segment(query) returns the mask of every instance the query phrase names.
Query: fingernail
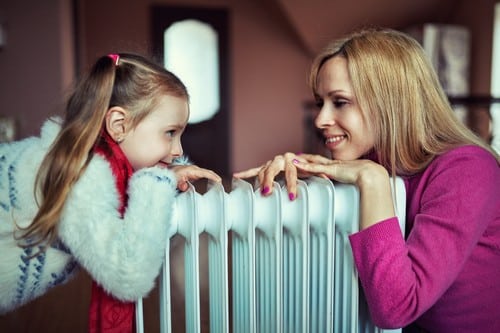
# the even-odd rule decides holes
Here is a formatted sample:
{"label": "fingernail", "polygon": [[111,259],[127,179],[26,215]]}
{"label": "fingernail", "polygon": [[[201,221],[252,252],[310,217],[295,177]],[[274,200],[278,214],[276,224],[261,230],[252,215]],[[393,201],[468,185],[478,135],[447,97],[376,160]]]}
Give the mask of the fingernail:
{"label": "fingernail", "polygon": [[288,194],[290,201],[291,199],[291,201],[295,199],[295,195],[293,193],[289,193],[289,196]]}
{"label": "fingernail", "polygon": [[293,164],[299,164],[300,163],[297,159],[293,159],[292,163],[293,161]]}
{"label": "fingernail", "polygon": [[268,186],[264,186],[266,187],[262,188],[261,193],[263,194],[267,194],[269,191],[269,187]]}

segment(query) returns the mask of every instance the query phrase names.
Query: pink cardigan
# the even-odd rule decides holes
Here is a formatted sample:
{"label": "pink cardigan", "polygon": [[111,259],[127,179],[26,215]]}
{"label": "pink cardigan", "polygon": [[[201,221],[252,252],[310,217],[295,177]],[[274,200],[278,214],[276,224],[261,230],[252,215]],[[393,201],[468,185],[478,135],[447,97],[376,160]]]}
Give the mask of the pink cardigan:
{"label": "pink cardigan", "polygon": [[406,240],[402,237],[397,218],[388,219],[350,236],[354,259],[374,323],[383,328],[394,328],[403,327],[413,322],[425,330],[432,332],[500,332],[500,166],[493,156],[481,148],[473,146],[462,146],[438,157],[421,173],[405,179],[407,198]]}

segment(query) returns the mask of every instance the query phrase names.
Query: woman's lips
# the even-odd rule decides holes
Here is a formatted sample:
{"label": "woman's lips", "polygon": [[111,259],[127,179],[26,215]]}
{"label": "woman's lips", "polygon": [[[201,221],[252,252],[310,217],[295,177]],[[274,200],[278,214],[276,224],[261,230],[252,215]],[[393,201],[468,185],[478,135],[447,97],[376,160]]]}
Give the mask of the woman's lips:
{"label": "woman's lips", "polygon": [[330,148],[333,148],[337,146],[343,142],[346,138],[348,136],[344,135],[335,135],[333,136],[328,136],[325,141],[325,145]]}

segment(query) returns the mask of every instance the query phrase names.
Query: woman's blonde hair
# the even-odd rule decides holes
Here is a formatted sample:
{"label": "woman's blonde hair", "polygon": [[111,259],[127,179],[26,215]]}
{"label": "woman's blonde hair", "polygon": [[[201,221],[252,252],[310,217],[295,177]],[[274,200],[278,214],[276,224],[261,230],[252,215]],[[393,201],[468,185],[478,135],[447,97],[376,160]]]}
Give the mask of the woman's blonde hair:
{"label": "woman's blonde hair", "polygon": [[32,223],[23,232],[21,237],[28,246],[39,244],[48,245],[57,238],[57,226],[66,200],[73,186],[85,170],[93,155],[94,148],[100,137],[107,110],[114,106],[120,106],[127,110],[130,117],[127,121],[128,127],[133,128],[156,107],[162,96],[169,95],[189,99],[186,87],[176,76],[162,67],[138,55],[130,54],[119,54],[100,57],[90,71],[78,84],[69,99],[66,108],[66,115],[59,133],[42,163],[36,178],[35,195],[39,204],[39,209]]}
{"label": "woman's blonde hair", "polygon": [[340,56],[347,60],[348,71],[354,92],[365,119],[375,132],[375,141],[374,150],[380,163],[388,169],[392,175],[411,175],[423,170],[434,157],[447,151],[456,146],[471,144],[483,147],[491,152],[498,160],[498,156],[491,147],[478,137],[461,122],[454,113],[440,84],[437,75],[423,49],[417,41],[404,33],[389,29],[365,29],[331,43],[317,56],[312,65],[309,81],[312,91],[316,95],[318,74],[324,63],[333,57]]}

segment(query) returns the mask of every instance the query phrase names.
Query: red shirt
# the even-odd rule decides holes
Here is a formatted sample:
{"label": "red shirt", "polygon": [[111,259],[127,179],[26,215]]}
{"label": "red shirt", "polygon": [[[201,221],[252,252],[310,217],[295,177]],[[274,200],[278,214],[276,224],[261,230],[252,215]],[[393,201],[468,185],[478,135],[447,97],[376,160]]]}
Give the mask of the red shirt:
{"label": "red shirt", "polygon": [[[135,331],[135,302],[124,302],[117,299],[108,293],[98,284],[92,280],[92,285],[91,298],[89,312],[89,332],[94,333],[127,333]],[[122,217],[126,209],[128,198],[127,193],[128,181],[133,172],[133,169],[123,152],[116,142],[105,132],[103,132],[94,152],[102,156],[109,162],[116,181],[116,186],[120,199],[120,204],[119,211]]]}

